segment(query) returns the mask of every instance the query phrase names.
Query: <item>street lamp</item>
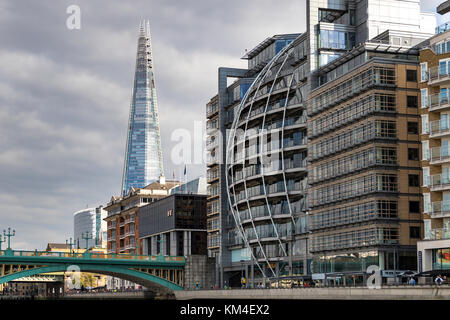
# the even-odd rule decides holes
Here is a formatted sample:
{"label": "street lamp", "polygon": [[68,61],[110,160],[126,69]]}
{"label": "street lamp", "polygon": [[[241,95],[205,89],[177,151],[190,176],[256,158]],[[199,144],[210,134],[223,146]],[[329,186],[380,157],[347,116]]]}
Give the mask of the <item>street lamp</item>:
{"label": "street lamp", "polygon": [[72,252],[72,248],[74,244],[72,241],[72,239],[71,237],[69,242],[66,238],[66,245],[67,243],[70,247],[70,252]]}
{"label": "street lamp", "polygon": [[87,252],[89,248],[88,247],[88,240],[93,239],[92,234],[92,232],[90,236],[88,230],[86,233],[86,236],[83,232],[82,235],[82,239],[86,240],[86,252]]}
{"label": "street lamp", "polygon": [[15,231],[14,229],[12,234],[11,232],[11,228],[9,226],[8,229],[8,233],[6,233],[6,230],[3,230],[3,235],[6,237],[8,237],[8,248],[6,249],[11,250],[10,243],[10,238],[14,236],[15,236]]}
{"label": "street lamp", "polygon": [[6,237],[3,237],[3,240],[0,235],[0,252],[2,249],[2,243],[5,242],[6,242]]}

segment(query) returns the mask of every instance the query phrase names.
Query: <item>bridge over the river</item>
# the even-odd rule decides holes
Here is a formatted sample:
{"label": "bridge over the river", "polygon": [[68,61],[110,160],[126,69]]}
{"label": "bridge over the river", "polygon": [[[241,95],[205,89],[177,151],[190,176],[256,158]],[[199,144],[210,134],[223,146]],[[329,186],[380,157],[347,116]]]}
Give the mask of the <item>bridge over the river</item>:
{"label": "bridge over the river", "polygon": [[128,280],[146,287],[150,289],[167,291],[182,290],[184,286],[184,274],[185,258],[176,256],[149,256],[118,254],[109,254],[92,252],[78,253],[35,251],[19,251],[8,249],[0,251],[0,284],[1,284],[21,278],[42,274],[56,272],[62,272],[78,270],[81,272],[90,272],[112,276]]}

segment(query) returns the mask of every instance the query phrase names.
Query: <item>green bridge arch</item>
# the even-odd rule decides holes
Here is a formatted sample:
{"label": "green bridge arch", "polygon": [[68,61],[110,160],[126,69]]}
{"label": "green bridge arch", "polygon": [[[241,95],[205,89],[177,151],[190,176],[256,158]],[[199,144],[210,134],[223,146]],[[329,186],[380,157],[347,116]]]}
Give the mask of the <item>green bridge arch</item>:
{"label": "green bridge arch", "polygon": [[57,272],[63,272],[67,271],[72,266],[80,268],[80,272],[89,272],[111,276],[128,280],[151,289],[170,291],[183,290],[183,287],[172,282],[148,273],[143,272],[131,269],[124,266],[106,265],[94,265],[79,263],[70,264],[66,263],[57,264],[44,266],[20,271],[6,275],[0,277],[0,284],[2,284],[25,277],[33,276],[39,274]]}

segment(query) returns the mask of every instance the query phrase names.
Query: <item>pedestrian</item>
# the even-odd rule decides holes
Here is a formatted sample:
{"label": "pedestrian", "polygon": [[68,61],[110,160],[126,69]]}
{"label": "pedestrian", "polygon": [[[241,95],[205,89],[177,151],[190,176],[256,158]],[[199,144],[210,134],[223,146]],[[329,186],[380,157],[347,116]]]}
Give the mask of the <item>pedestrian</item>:
{"label": "pedestrian", "polygon": [[438,275],[435,280],[435,283],[439,286],[442,284],[443,280],[441,276],[442,275]]}
{"label": "pedestrian", "polygon": [[415,286],[416,282],[413,276],[412,278],[411,276],[410,283],[412,286]]}

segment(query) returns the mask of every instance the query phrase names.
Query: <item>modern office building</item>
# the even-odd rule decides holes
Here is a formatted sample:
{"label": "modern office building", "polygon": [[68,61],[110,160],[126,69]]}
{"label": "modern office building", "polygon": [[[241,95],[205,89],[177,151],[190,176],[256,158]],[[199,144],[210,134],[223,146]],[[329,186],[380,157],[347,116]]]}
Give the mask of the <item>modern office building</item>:
{"label": "modern office building", "polygon": [[81,248],[86,248],[86,242],[85,237],[89,237],[88,244],[88,249],[94,247],[106,247],[106,222],[102,219],[106,219],[107,213],[102,206],[95,208],[88,208],[78,211],[74,213],[74,241],[76,242],[75,246],[79,246]]}
{"label": "modern office building", "polygon": [[450,32],[447,23],[445,27],[437,27],[435,36],[430,39],[428,46],[420,51],[420,98],[422,157],[424,216],[424,240],[418,243],[418,262],[420,271],[442,270],[450,269],[450,150],[449,146],[450,136],[450,105],[449,101],[450,89]]}
{"label": "modern office building", "polygon": [[168,255],[175,256],[206,255],[206,195],[188,194],[175,194],[138,208],[140,217],[139,230],[140,239],[143,246],[143,254],[150,255]]}
{"label": "modern office building", "polygon": [[[308,235],[306,198],[307,180],[307,119],[304,101],[309,89],[307,79],[309,69],[307,56],[308,48],[307,36],[304,34],[293,41],[289,41],[276,52],[258,75],[235,113],[227,148],[226,168],[231,212],[236,222],[236,232],[228,234],[228,238],[232,256],[244,260],[251,260],[251,273],[248,278],[253,282],[260,283],[265,278],[276,278],[288,275],[305,275],[308,271],[307,239]],[[258,51],[247,53],[250,66],[253,59],[257,59]],[[238,245],[244,244],[241,250]]]}
{"label": "modern office building", "polygon": [[422,235],[420,182],[421,170],[418,156],[420,147],[419,136],[420,118],[418,104],[418,50],[415,46],[427,39],[428,34],[410,33],[400,31],[386,31],[376,37],[359,45],[316,71],[315,76],[319,77],[321,85],[311,90],[308,105],[309,127],[309,175],[310,251],[314,255],[312,272],[321,274],[346,273],[364,273],[369,265],[377,265],[383,270],[416,270],[416,244]]}
{"label": "modern office building", "polygon": [[172,181],[166,180],[164,176],[160,176],[158,181],[156,181],[143,188],[136,188],[131,187],[127,195],[117,196],[113,196],[104,209],[108,212],[105,220],[107,223],[107,247],[108,253],[128,253],[133,254],[135,253],[142,254],[142,243],[139,242],[139,207],[143,206],[170,195],[171,190],[175,187],[181,184],[177,181]]}
{"label": "modern office building", "polygon": [[[427,38],[435,31],[434,14],[420,12],[420,1],[384,0],[357,0],[315,1],[307,1],[307,31],[302,34],[280,35],[267,39],[246,54],[249,64],[247,71],[219,68],[219,92],[207,105],[207,148],[209,152],[207,178],[209,183],[208,214],[208,242],[209,254],[217,256],[218,284],[222,286],[227,279],[231,285],[236,275],[245,274],[253,284],[263,278],[278,278],[283,276],[304,275],[319,271],[311,270],[311,261],[323,256],[322,252],[312,249],[311,211],[307,203],[312,204],[308,178],[307,161],[311,161],[310,150],[314,144],[307,144],[311,119],[307,119],[306,102],[313,89],[316,93],[342,80],[349,71],[372,58],[364,43],[370,39],[380,43],[380,48],[387,49],[386,43],[399,48],[410,47]],[[246,94],[235,100],[224,99],[231,89],[235,88],[244,80],[254,79],[251,85],[246,84]],[[239,77],[235,87],[226,87],[223,80],[229,75]],[[412,64],[417,70],[417,49],[415,54],[407,55],[413,60]],[[223,138],[225,130],[232,129],[229,140]],[[420,167],[417,161],[411,165],[420,174]],[[420,200],[418,188],[413,194]],[[407,242],[410,250],[416,242]],[[395,54],[388,51],[391,58],[395,59]],[[332,234],[333,227],[324,232]],[[385,34],[388,29],[397,31]],[[412,140],[418,143],[417,134]],[[226,169],[220,166],[226,162]]]}
{"label": "modern office building", "polygon": [[[248,249],[244,245],[243,241],[238,236],[239,232],[229,208],[229,204],[225,172],[225,167],[228,130],[230,129],[237,110],[248,89],[256,76],[271,59],[298,36],[298,34],[288,34],[284,35],[276,35],[265,40],[252,50],[248,51],[242,59],[248,60],[248,69],[219,68],[218,83],[218,94],[213,97],[207,105],[207,141],[206,145],[208,153],[207,162],[208,201],[207,209],[208,229],[208,256],[216,258],[216,269],[214,283],[221,286],[225,284],[238,284],[243,273],[249,276],[253,267]],[[232,84],[227,85],[227,78],[237,78]]]}
{"label": "modern office building", "polygon": [[126,195],[132,187],[136,189],[145,187],[151,183],[158,180],[159,176],[163,175],[163,165],[158,114],[157,100],[154,74],[149,22],[142,21],[140,26],[138,40],[134,86],[130,108],[126,148],[121,191],[122,195]]}

